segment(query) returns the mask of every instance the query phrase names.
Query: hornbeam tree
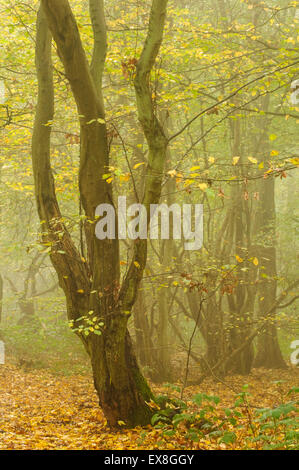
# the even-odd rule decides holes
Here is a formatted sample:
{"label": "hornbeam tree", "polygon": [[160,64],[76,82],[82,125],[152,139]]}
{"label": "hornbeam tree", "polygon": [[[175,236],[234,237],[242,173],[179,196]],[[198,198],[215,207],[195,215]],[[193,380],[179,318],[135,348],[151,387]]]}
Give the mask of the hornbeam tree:
{"label": "hornbeam tree", "polygon": [[[94,37],[93,57],[89,65],[74,16],[68,0],[41,0],[37,21],[36,64],[38,83],[38,98],[32,143],[32,156],[37,206],[41,223],[42,241],[51,247],[50,256],[66,298],[68,319],[76,324],[77,333],[82,341],[91,361],[95,386],[100,404],[110,426],[116,427],[122,420],[128,427],[147,424],[152,414],[150,403],[152,393],[137,364],[127,326],[136,297],[147,259],[147,241],[138,239],[134,243],[132,258],[126,275],[120,285],[119,240],[99,240],[95,235],[95,210],[98,205],[106,203],[113,204],[112,186],[103,179],[109,165],[109,153],[102,86],[102,79],[107,47],[107,40],[103,0],[90,0],[90,15]],[[54,102],[53,69],[51,58],[51,45],[53,37],[59,57],[62,62],[77,106],[81,140],[80,149],[79,182],[80,198],[86,220],[85,233],[87,252],[86,259],[82,257],[64,223],[56,196],[50,158],[51,123],[54,118]],[[150,81],[150,75],[162,42],[168,0],[152,0],[147,34],[143,49],[137,64],[134,82],[138,117],[147,141],[149,151],[143,195],[143,203],[147,209],[149,224],[150,218],[149,206],[159,202],[168,141],[154,109]],[[101,328],[96,333],[84,334],[84,328],[78,328],[91,310]]]}

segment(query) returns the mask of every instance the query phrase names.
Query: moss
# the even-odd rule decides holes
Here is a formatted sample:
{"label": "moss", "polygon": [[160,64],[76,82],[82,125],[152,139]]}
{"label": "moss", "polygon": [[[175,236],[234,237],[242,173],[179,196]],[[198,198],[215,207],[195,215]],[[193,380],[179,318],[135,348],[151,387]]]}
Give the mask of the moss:
{"label": "moss", "polygon": [[145,405],[146,406],[140,406],[134,410],[134,412],[132,418],[132,422],[128,424],[130,425],[127,427],[144,426],[145,426],[151,423],[151,419],[153,415],[153,410],[151,410],[149,406]]}
{"label": "moss", "polygon": [[133,370],[133,375],[134,381],[138,390],[139,390],[141,394],[145,401],[149,401],[154,398],[154,396],[147,381],[143,375],[141,373],[138,368]]}
{"label": "moss", "polygon": [[129,426],[135,426],[139,425],[144,426],[150,423],[154,412],[146,402],[150,402],[150,400],[154,400],[154,396],[146,380],[139,370],[138,368],[134,368],[133,373],[133,378],[137,389],[143,398],[144,402],[137,406],[132,415],[132,421]]}

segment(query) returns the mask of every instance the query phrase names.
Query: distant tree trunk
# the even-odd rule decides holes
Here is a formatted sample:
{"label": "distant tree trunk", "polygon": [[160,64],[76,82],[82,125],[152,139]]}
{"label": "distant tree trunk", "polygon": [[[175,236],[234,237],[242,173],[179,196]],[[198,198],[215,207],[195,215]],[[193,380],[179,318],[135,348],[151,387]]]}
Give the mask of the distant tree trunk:
{"label": "distant tree trunk", "polygon": [[[239,183],[233,187],[231,193],[231,200],[229,209],[226,242],[228,246],[226,251],[235,262],[236,256],[243,261],[234,274],[232,274],[231,289],[228,285],[227,300],[229,309],[228,322],[228,347],[229,351],[233,351],[239,348],[246,340],[250,334],[250,319],[253,312],[255,293],[250,286],[253,265],[250,266],[246,260],[249,256],[251,248],[251,224],[248,203],[248,201],[245,195],[247,190],[246,183]],[[247,347],[238,355],[233,358],[228,364],[228,368],[235,373],[242,374],[248,374],[251,369],[253,361],[253,347],[250,342]],[[241,179],[243,170],[242,164],[243,160],[243,150],[241,146],[241,125],[240,118],[236,117],[231,123],[233,141],[232,152],[234,157],[240,157],[236,167],[236,172]],[[245,271],[240,268],[248,267]]]}
{"label": "distant tree trunk", "polygon": [[3,279],[1,273],[0,276],[0,324],[2,320],[3,304]]}
{"label": "distant tree trunk", "polygon": [[[171,298],[171,289],[161,286],[158,292],[158,318],[157,331],[158,335],[157,340],[157,362],[159,365],[159,381],[164,382],[172,382],[171,357],[171,352],[169,328],[169,321]],[[173,264],[174,241],[172,236],[173,232],[173,221],[171,218],[169,227],[170,233],[170,240],[162,240],[159,247],[159,263],[161,272],[167,272]],[[173,194],[176,190],[175,178],[169,178],[164,187],[164,191],[166,194],[166,198],[160,202],[166,203],[169,207],[174,203]],[[160,119],[164,124],[164,126],[167,137],[173,129],[172,122],[169,115],[168,108],[160,113]],[[166,170],[171,170],[173,165],[172,158],[172,154],[168,148],[167,155],[167,166]]]}
{"label": "distant tree trunk", "polygon": [[[266,325],[262,333],[258,336],[257,345],[257,352],[254,363],[254,367],[277,368],[286,368],[286,364],[282,356],[278,341],[277,332],[275,321],[275,310],[265,318],[265,313],[269,311],[276,297],[277,293],[276,246],[276,232],[275,193],[275,178],[262,179],[258,186],[259,192],[259,201],[256,202],[257,206],[257,210],[255,216],[255,232],[257,249],[259,264],[258,320],[262,322],[267,321]],[[263,161],[270,155],[270,150],[268,134],[268,120],[265,116],[261,116],[258,121],[262,120],[262,132],[260,136],[259,143],[260,160]],[[269,105],[269,97],[265,97],[263,110],[267,110]]]}
{"label": "distant tree trunk", "polygon": [[[2,320],[3,306],[3,278],[1,274],[0,275],[0,324]],[[2,209],[0,206],[0,219],[2,225]],[[0,177],[1,175],[2,166],[0,163]],[[1,183],[1,179],[0,181]]]}
{"label": "distant tree trunk", "polygon": [[[219,361],[220,358],[225,356],[225,337],[223,327],[223,315],[217,304],[216,297],[212,296],[207,303],[206,312],[206,319],[200,329],[206,343],[206,352],[202,366],[202,371],[208,374]],[[220,366],[217,370],[217,375],[224,375],[225,371]]]}
{"label": "distant tree trunk", "polygon": [[149,315],[147,307],[145,300],[144,292],[140,288],[134,307],[134,330],[136,338],[136,348],[139,359],[141,364],[146,367],[152,368],[153,364],[153,347],[151,335],[151,331],[149,321]]}
{"label": "distant tree trunk", "polygon": [[259,320],[263,321],[267,320],[266,324],[262,332],[258,337],[257,342],[257,353],[254,362],[254,367],[264,367],[269,369],[282,368],[286,368],[287,367],[282,355],[278,341],[277,330],[275,322],[275,311],[270,313],[271,315],[265,318],[265,314],[272,306],[277,294],[276,279],[276,252],[275,247],[260,247],[259,254],[264,268],[260,274],[267,275],[269,279],[261,278],[259,289]]}
{"label": "distant tree trunk", "polygon": [[[90,0],[90,10],[94,33],[94,48],[91,69],[87,62],[75,19],[67,0],[42,0],[37,24],[36,61],[39,90],[32,146],[33,167],[37,205],[42,227],[43,242],[51,246],[50,256],[66,298],[68,316],[91,359],[95,386],[102,407],[108,422],[111,426],[117,426],[121,420],[129,427],[149,423],[152,412],[148,404],[152,394],[138,367],[128,330],[127,325],[146,263],[147,251],[146,240],[135,240],[132,260],[124,281],[120,287],[119,252],[119,240],[99,240],[94,233],[96,207],[103,203],[113,204],[112,186],[102,177],[109,165],[109,153],[101,84],[106,52],[106,33],[102,0]],[[54,113],[54,98],[51,53],[51,31],[76,102],[80,119],[81,142],[79,180],[80,197],[86,218],[85,230],[87,249],[87,259],[82,258],[63,222],[56,196],[50,161],[50,146],[51,124]],[[149,223],[150,205],[159,202],[162,178],[166,155],[167,142],[161,126],[154,113],[150,85],[150,73],[159,50],[162,39],[166,12],[167,0],[153,0],[152,4],[147,38],[137,66],[135,82],[138,115],[146,137],[149,149],[148,165],[146,174],[143,203],[147,209]],[[89,315],[96,318],[94,328],[88,323]]]}
{"label": "distant tree trunk", "polygon": [[[157,334],[157,355],[159,371],[159,382],[171,382],[172,378],[170,359],[170,342],[168,329],[169,325],[168,316],[169,318],[169,306],[170,302],[169,289],[162,286],[158,292],[158,311]],[[171,250],[172,240],[163,240],[161,244],[162,246],[161,261],[160,265],[163,273],[167,270],[171,264]]]}
{"label": "distant tree trunk", "polygon": [[[172,377],[171,364],[170,360],[171,352],[169,332],[169,313],[171,294],[171,289],[167,288],[162,285],[157,293],[158,299],[158,310],[157,333],[157,361],[159,369],[159,382],[172,382]],[[162,240],[160,244],[160,265],[161,272],[167,272],[172,264],[173,244],[175,242],[171,239],[169,240]],[[165,191],[169,193],[173,192],[173,179],[165,186]],[[168,195],[167,200],[168,207],[173,203],[171,196]],[[174,224],[170,223],[170,235]]]}
{"label": "distant tree trunk", "polygon": [[[259,246],[259,256],[264,269],[261,272],[259,290],[259,320],[263,323],[266,319],[266,324],[262,332],[258,337],[257,342],[257,353],[254,362],[254,367],[263,367],[271,369],[278,368],[286,368],[287,366],[283,358],[278,341],[277,330],[275,322],[275,311],[265,317],[265,312],[269,311],[277,295],[276,276],[276,250],[274,246],[271,247]],[[265,184],[265,189],[267,188],[269,191],[267,195],[271,197],[271,192],[268,184]],[[274,184],[274,179],[270,182]],[[262,275],[267,277],[266,279]]]}

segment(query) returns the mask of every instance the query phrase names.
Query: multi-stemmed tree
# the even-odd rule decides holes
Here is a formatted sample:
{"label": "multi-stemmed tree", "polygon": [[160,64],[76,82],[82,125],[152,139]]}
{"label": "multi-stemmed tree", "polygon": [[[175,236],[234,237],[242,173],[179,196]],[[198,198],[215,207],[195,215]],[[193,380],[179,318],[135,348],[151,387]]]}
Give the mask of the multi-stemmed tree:
{"label": "multi-stemmed tree", "polygon": [[[67,0],[41,0],[37,23],[36,60],[38,83],[38,99],[33,137],[32,156],[37,206],[41,224],[43,242],[51,245],[50,257],[66,297],[68,318],[74,323],[91,361],[95,386],[102,407],[109,424],[116,427],[121,420],[128,426],[148,423],[151,415],[150,402],[152,394],[138,367],[127,327],[128,322],[145,266],[147,255],[147,240],[137,239],[134,243],[132,260],[122,283],[120,285],[119,251],[119,240],[99,240],[95,235],[95,213],[97,205],[105,203],[114,204],[112,187],[103,177],[109,166],[109,152],[102,85],[102,79],[107,47],[107,40],[103,0],[90,0],[90,15],[94,36],[94,44],[91,65],[87,60],[74,15]],[[55,185],[51,169],[50,154],[51,123],[54,118],[54,102],[53,69],[51,57],[51,46],[53,37],[77,106],[80,125],[80,152],[79,185],[80,198],[85,216],[85,235],[87,255],[82,257],[63,222],[55,191]],[[153,106],[150,76],[162,41],[167,5],[167,0],[152,0],[148,30],[142,53],[137,62],[134,82],[138,115],[149,149],[142,204],[147,208],[149,222],[149,206],[159,201],[167,147],[167,140]],[[97,327],[85,335],[84,321],[91,311]]]}

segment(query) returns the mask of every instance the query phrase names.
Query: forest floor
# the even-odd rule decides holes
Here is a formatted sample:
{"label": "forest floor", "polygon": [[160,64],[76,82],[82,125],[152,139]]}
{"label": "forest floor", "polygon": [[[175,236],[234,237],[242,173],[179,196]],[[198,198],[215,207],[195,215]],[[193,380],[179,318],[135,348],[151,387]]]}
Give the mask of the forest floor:
{"label": "forest floor", "polygon": [[[113,432],[107,427],[106,422],[98,404],[91,377],[87,376],[55,376],[44,371],[28,370],[8,364],[0,367],[0,449],[32,449],[37,450],[50,449],[97,449],[101,450],[150,449],[223,449],[262,448],[263,444],[262,440],[253,438],[260,433],[252,417],[255,409],[265,407],[274,408],[291,399],[287,394],[290,388],[299,385],[298,368],[290,368],[286,370],[271,370],[256,369],[248,376],[231,376],[218,383],[211,379],[207,379],[199,386],[186,387],[184,399],[188,402],[194,394],[203,393],[220,397],[220,403],[211,408],[218,423],[226,420],[230,413],[224,410],[234,407],[236,394],[241,392],[246,383],[250,393],[244,413],[240,413],[234,426],[229,422],[225,425],[227,430],[234,430],[234,439],[219,439],[219,433],[203,435],[196,442],[187,437],[191,423],[184,422],[174,431],[165,434],[165,429],[149,427]],[[281,426],[266,432],[276,433],[275,439],[282,442],[281,448],[286,448],[283,443],[285,435]],[[153,386],[155,392],[173,395],[178,394],[169,388]]]}

